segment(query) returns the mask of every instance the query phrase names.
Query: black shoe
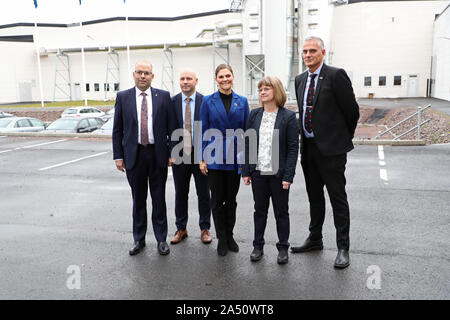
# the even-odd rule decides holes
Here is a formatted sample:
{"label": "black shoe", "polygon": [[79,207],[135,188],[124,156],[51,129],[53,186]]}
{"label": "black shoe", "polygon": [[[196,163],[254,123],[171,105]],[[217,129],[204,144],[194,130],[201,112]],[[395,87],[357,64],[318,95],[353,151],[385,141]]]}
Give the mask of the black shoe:
{"label": "black shoe", "polygon": [[232,236],[229,236],[227,239],[227,245],[229,250],[233,252],[237,252],[239,251],[239,247],[238,245]]}
{"label": "black shoe", "polygon": [[284,264],[288,263],[288,251],[286,250],[280,250],[278,254],[277,261],[278,264]]}
{"label": "black shoe", "polygon": [[250,256],[250,260],[253,262],[255,262],[261,260],[261,259],[264,254],[263,249],[260,249],[254,248],[253,251]]}
{"label": "black shoe", "polygon": [[169,246],[168,246],[167,242],[163,241],[164,242],[158,242],[157,248],[160,255],[165,255],[169,254],[170,250]]}
{"label": "black shoe", "polygon": [[302,246],[298,247],[291,247],[291,252],[294,253],[299,253],[311,251],[316,250],[322,250],[323,248],[323,244],[322,239],[318,240],[310,240],[308,237],[303,244]]}
{"label": "black shoe", "polygon": [[227,255],[228,251],[228,248],[226,240],[220,240],[219,238],[217,248],[218,255],[223,256]]}
{"label": "black shoe", "polygon": [[343,269],[349,266],[350,265],[349,252],[348,250],[344,249],[338,249],[338,253],[335,260],[334,267],[339,269]]}
{"label": "black shoe", "polygon": [[134,245],[129,251],[129,255],[135,255],[139,253],[145,246],[145,240],[140,240],[142,241],[135,241]]}

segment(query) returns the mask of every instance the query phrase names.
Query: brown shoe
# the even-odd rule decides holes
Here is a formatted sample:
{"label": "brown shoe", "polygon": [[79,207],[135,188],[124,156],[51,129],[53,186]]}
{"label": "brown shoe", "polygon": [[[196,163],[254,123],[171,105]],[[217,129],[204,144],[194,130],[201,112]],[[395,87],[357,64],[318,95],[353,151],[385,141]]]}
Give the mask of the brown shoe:
{"label": "brown shoe", "polygon": [[203,229],[201,233],[201,239],[203,243],[208,244],[212,242],[212,236],[211,238],[210,231],[207,229]]}
{"label": "brown shoe", "polygon": [[188,237],[187,230],[177,230],[173,237],[171,241],[171,244],[176,244],[180,242],[184,239]]}

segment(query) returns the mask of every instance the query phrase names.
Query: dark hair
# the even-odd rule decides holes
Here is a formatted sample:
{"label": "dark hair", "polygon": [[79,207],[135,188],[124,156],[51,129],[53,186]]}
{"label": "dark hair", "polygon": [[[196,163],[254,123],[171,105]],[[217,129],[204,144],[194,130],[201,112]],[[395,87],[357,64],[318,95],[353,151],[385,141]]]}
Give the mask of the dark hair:
{"label": "dark hair", "polygon": [[218,65],[215,71],[215,76],[217,79],[217,75],[221,70],[226,69],[227,69],[234,75],[233,71],[230,65],[225,64],[221,64],[219,65]]}

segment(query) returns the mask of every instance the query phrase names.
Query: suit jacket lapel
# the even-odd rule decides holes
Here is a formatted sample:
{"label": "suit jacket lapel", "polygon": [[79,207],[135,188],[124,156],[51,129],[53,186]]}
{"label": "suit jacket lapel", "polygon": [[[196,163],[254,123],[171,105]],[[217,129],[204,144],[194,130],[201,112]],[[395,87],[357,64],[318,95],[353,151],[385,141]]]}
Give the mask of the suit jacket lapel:
{"label": "suit jacket lapel", "polygon": [[137,112],[136,93],[136,89],[134,86],[130,91],[128,98],[130,100],[128,104],[126,105],[129,105],[131,109],[130,111],[132,116],[132,118],[135,122],[137,126],[138,122]]}
{"label": "suit jacket lapel", "polygon": [[[228,126],[228,122],[227,119],[228,119],[226,111],[224,105],[220,96],[219,91],[217,91],[215,92],[213,97],[215,101],[213,104],[215,107],[217,111],[220,116],[227,124]],[[231,114],[231,109],[230,112]]]}
{"label": "suit jacket lapel", "polygon": [[232,99],[230,109],[230,111],[227,116],[230,117],[232,113],[234,113],[236,108],[238,104],[238,99],[239,101],[238,95],[233,92],[232,93]]}
{"label": "suit jacket lapel", "polygon": [[300,95],[301,100],[300,101],[301,108],[300,112],[301,111],[299,115],[302,117],[303,111],[303,107],[304,97],[306,86],[308,74],[307,70],[306,72],[304,72],[301,78],[301,81],[299,85]]}
{"label": "suit jacket lapel", "polygon": [[155,126],[155,122],[157,111],[158,113],[159,105],[159,98],[157,93],[156,90],[151,87],[152,101],[152,121],[153,127]]}
{"label": "suit jacket lapel", "polygon": [[176,96],[175,104],[176,110],[176,114],[178,122],[178,126],[181,128],[183,127],[183,123],[182,106],[182,95],[180,92],[180,94]]}
{"label": "suit jacket lapel", "polygon": [[195,102],[195,106],[194,121],[199,120],[200,116],[200,109],[201,103],[199,94],[196,92]]}
{"label": "suit jacket lapel", "polygon": [[315,106],[320,92],[321,84],[323,82],[326,75],[326,66],[327,65],[323,64],[321,71],[317,80],[318,81],[314,95],[313,106],[313,110]]}

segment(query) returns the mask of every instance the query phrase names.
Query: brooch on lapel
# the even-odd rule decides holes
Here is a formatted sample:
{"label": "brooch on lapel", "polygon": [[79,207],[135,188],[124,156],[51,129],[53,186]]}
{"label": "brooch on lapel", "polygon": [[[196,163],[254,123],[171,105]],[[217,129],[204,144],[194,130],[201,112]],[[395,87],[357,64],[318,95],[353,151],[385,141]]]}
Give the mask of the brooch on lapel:
{"label": "brooch on lapel", "polygon": [[319,77],[319,80],[323,80],[323,77]]}
{"label": "brooch on lapel", "polygon": [[238,104],[236,103],[234,103],[234,106],[238,106]]}

